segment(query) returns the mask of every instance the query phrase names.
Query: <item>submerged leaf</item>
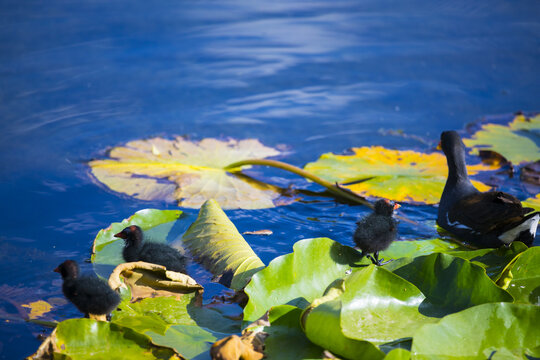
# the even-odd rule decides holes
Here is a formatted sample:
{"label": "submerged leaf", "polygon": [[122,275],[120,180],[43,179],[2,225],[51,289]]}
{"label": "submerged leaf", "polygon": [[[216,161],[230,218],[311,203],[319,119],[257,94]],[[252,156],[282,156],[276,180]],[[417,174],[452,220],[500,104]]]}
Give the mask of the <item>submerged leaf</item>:
{"label": "submerged leaf", "polygon": [[[346,184],[345,187],[361,195],[387,198],[395,201],[434,204],[439,202],[447,177],[447,165],[445,156],[440,153],[420,153],[410,150],[391,150],[380,146],[353,148],[354,155],[336,155],[331,153],[323,154],[316,162],[308,163],[304,169],[326,180]],[[468,166],[469,174],[474,174],[479,171],[492,170],[494,168],[481,164],[474,166]],[[480,182],[473,181],[474,185],[481,191],[486,191],[490,187]]]}
{"label": "submerged leaf", "polygon": [[540,193],[533,198],[529,198],[523,201],[522,204],[524,207],[528,207],[532,208],[537,211],[540,211]]}
{"label": "submerged leaf", "polygon": [[48,302],[41,300],[37,300],[39,301],[32,302],[28,304],[23,304],[20,306],[31,309],[30,310],[30,314],[27,316],[31,319],[35,319],[40,317],[49,312],[52,308],[52,307]]}
{"label": "submerged leaf", "polygon": [[537,144],[540,139],[540,134],[533,132],[540,130],[540,114],[534,117],[528,118],[522,115],[518,115],[514,119],[508,126],[490,123],[482,125],[481,129],[474,134],[470,139],[464,138],[463,141],[466,146],[471,147],[471,154],[478,154],[478,150],[492,150],[502,155],[513,163],[518,164],[522,162],[531,162],[540,159],[540,148]]}
{"label": "submerged leaf", "polygon": [[536,358],[540,356],[540,307],[531,305],[504,303],[489,303],[470,308],[465,310],[445,317],[437,324],[428,324],[421,328],[414,336],[411,352],[413,359],[515,359]]}
{"label": "submerged leaf", "polygon": [[182,236],[183,243],[198,260],[213,274],[220,279],[220,283],[235,290],[242,290],[250,280],[252,275],[264,267],[264,264],[255,253],[223,211],[215,200],[211,199],[205,202],[201,208],[197,219]]}
{"label": "submerged leaf", "polygon": [[112,149],[109,154],[112,159],[102,160],[94,160],[89,163],[93,174],[98,180],[114,191],[145,200],[163,199],[170,201],[174,199],[178,200],[179,207],[198,208],[208,199],[215,198],[223,208],[230,209],[236,208],[253,209],[274,207],[273,200],[280,196],[277,188],[254,180],[245,176],[228,173],[224,169],[227,165],[243,160],[254,158],[264,158],[280,154],[277,150],[265,146],[255,139],[222,141],[210,138],[204,139],[198,142],[192,142],[178,136],[173,140],[159,138],[131,141],[126,144]]}

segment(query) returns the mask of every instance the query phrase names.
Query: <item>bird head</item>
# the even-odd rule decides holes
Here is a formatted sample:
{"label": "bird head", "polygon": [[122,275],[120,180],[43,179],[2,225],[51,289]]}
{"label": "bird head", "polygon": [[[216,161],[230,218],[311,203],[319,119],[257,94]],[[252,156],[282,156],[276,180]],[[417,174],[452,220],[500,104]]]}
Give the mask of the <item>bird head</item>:
{"label": "bird head", "polygon": [[63,279],[68,278],[75,278],[78,276],[79,272],[79,268],[77,263],[73,260],[66,260],[52,271],[59,273],[60,273]]}
{"label": "bird head", "polygon": [[135,225],[132,225],[125,228],[120,232],[114,235],[114,237],[120,238],[124,240],[127,246],[128,245],[138,245],[142,240],[143,235],[142,230],[139,226]]}
{"label": "bird head", "polygon": [[381,199],[377,201],[376,201],[374,205],[374,209],[376,214],[390,216],[393,214],[394,210],[398,209],[400,206],[399,204],[394,202],[387,199]]}

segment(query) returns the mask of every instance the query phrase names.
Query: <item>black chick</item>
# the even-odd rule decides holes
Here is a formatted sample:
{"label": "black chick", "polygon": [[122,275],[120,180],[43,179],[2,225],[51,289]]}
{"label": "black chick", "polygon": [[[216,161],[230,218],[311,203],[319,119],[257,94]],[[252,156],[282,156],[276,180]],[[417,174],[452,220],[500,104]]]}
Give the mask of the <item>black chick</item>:
{"label": "black chick", "polygon": [[175,249],[166,244],[147,242],[143,243],[143,233],[141,227],[132,224],[113,236],[124,239],[125,243],[123,251],[123,257],[126,262],[143,261],[164,266],[169,270],[184,273],[186,273],[186,261],[185,256]]}
{"label": "black chick", "polygon": [[77,307],[87,318],[89,314],[100,315],[108,315],[116,308],[120,301],[119,295],[110,288],[108,284],[96,277],[90,276],[79,276],[79,268],[77,263],[72,260],[66,260],[53,271],[60,273],[63,279],[63,284],[62,289],[65,297]]}
{"label": "black chick", "polygon": [[[357,223],[357,227],[353,239],[357,246],[362,252],[362,256],[366,256],[375,264],[380,266],[388,262],[382,263],[383,259],[378,258],[378,252],[387,249],[395,239],[397,234],[397,222],[392,216],[395,209],[399,208],[399,204],[395,204],[385,199],[381,199],[374,203],[374,212],[361,219]],[[372,252],[375,255],[371,256]]]}

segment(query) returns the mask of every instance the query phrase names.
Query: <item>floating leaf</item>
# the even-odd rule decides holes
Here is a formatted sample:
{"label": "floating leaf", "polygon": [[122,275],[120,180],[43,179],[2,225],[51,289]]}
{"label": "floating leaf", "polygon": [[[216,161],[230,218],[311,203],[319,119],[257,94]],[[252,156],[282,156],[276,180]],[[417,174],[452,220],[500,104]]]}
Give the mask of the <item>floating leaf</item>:
{"label": "floating leaf", "polygon": [[341,318],[341,327],[344,335],[349,338],[361,340],[366,340],[378,345],[413,336],[414,331],[424,324],[430,322],[435,322],[439,319],[426,317],[419,312],[419,306],[424,301],[425,297],[416,286],[381,267],[371,265],[353,273],[345,281],[344,286],[345,290],[340,298],[342,303]]}
{"label": "floating leaf", "polygon": [[488,149],[499,153],[516,165],[522,162],[532,162],[540,159],[540,148],[536,145],[540,140],[540,136],[532,130],[540,130],[540,115],[531,118],[527,118],[522,115],[518,115],[508,126],[490,123],[482,125],[481,129],[474,134],[470,139],[464,138],[463,141],[466,146],[471,148],[471,154],[478,154],[478,151]]}
{"label": "floating leaf", "polygon": [[532,247],[520,254],[510,269],[512,276],[507,290],[514,298],[516,302],[540,305],[540,247]]}
{"label": "floating leaf", "polygon": [[165,199],[169,201],[174,199],[178,200],[179,207],[198,208],[207,200],[214,197],[223,208],[230,209],[236,208],[255,209],[274,207],[273,200],[280,196],[278,188],[256,181],[245,176],[228,173],[223,169],[228,165],[238,161],[254,158],[264,158],[280,154],[277,150],[265,146],[255,139],[221,141],[209,138],[194,143],[180,137],[173,140],[159,138],[131,141],[126,144],[112,149],[109,153],[111,159],[90,161],[89,165],[94,176],[101,182],[114,191],[145,200]]}
{"label": "floating leaf", "polygon": [[119,290],[129,288],[131,295],[131,300],[136,301],[142,298],[161,296],[174,296],[179,298],[186,294],[197,292],[202,294],[203,287],[188,275],[172,271],[168,271],[165,267],[160,265],[142,262],[132,262],[121,264],[115,268],[109,278],[109,286],[114,290]]}
{"label": "floating leaf", "polygon": [[397,348],[392,350],[388,353],[384,359],[385,360],[410,360],[411,358],[411,354],[408,350],[400,348]]}
{"label": "floating leaf", "polygon": [[[447,178],[447,164],[445,156],[440,153],[425,154],[409,150],[391,150],[379,146],[369,147],[353,148],[354,155],[337,155],[330,153],[323,154],[316,162],[308,163],[304,169],[330,182],[351,183],[345,187],[364,196],[370,196],[381,197],[397,201],[433,204],[438,203]],[[481,164],[474,166],[468,166],[469,174],[474,174],[479,171],[492,170],[493,168]],[[490,187],[480,182],[473,181],[474,185],[481,191],[486,191]]]}
{"label": "floating leaf", "polygon": [[40,317],[49,312],[52,308],[52,306],[48,303],[47,302],[42,300],[37,300],[39,301],[32,302],[28,304],[23,304],[20,306],[31,309],[30,310],[30,314],[27,316],[31,319],[35,319]]}
{"label": "floating leaf", "polygon": [[300,317],[302,313],[302,309],[289,305],[280,305],[270,309],[268,316],[271,325],[263,330],[268,334],[264,344],[265,348],[264,352],[269,359],[298,360],[320,359],[323,352],[323,349],[308,340],[300,325]]}
{"label": "floating leaf", "polygon": [[427,239],[425,240],[410,240],[394,241],[387,250],[380,252],[380,257],[392,259],[397,259],[403,257],[415,257],[423,255],[428,255],[437,252],[449,252],[453,250],[461,250],[465,248],[460,245],[443,239]]}
{"label": "floating leaf", "polygon": [[[121,231],[126,227],[132,225],[139,225],[145,232],[145,241],[152,241],[165,243],[169,232],[177,219],[181,216],[182,211],[176,210],[167,210],[145,209],[136,212],[135,214],[119,223],[113,223],[107,228],[99,231],[94,241],[91,259],[93,263],[102,264],[117,265],[124,262],[122,255],[122,251],[124,244],[123,240],[113,236]],[[146,232],[151,229],[153,231]]]}
{"label": "floating leaf", "polygon": [[198,260],[211,272],[220,279],[220,283],[235,290],[242,290],[251,278],[253,274],[263,268],[264,264],[255,253],[220,207],[216,201],[212,199],[205,202],[201,208],[197,219],[182,236],[183,243]]}
{"label": "floating leaf", "polygon": [[411,352],[413,359],[525,359],[527,355],[534,357],[540,357],[540,308],[534,305],[503,303],[490,303],[473,307],[445,317],[437,324],[428,324],[421,328],[414,336]]}
{"label": "floating leaf", "polygon": [[384,267],[400,276],[418,287],[427,298],[421,308],[423,314],[434,316],[442,316],[454,312],[460,311],[469,307],[490,302],[513,302],[511,295],[496,285],[487,275],[483,268],[466,260],[443,253],[435,253],[430,255],[413,258],[403,258],[390,263]]}
{"label": "floating leaf", "polygon": [[37,359],[52,359],[54,353],[54,358],[83,359],[107,360],[112,359],[182,359],[172,349],[155,345],[148,336],[136,332],[132,329],[111,323],[89,319],[71,319],[59,323],[57,327],[32,358]]}
{"label": "floating leaf", "polygon": [[250,298],[244,310],[244,321],[255,321],[273,306],[287,304],[303,308],[307,306],[315,299],[321,296],[330,283],[336,279],[344,277],[354,262],[360,259],[359,253],[350,247],[344,246],[328,238],[318,238],[298,241],[293,247],[293,253],[277,257],[265,268],[255,274],[244,290]]}
{"label": "floating leaf", "polygon": [[524,207],[528,207],[532,208],[537,211],[540,211],[540,193],[533,198],[529,198],[522,202],[522,204]]}

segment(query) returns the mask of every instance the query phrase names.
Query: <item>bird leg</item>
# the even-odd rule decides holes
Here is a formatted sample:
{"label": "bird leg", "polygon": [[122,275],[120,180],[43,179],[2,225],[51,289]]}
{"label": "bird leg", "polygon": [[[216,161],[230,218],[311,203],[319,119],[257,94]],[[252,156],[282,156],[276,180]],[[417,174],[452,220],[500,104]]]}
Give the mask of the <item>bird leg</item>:
{"label": "bird leg", "polygon": [[386,261],[385,262],[383,258],[378,258],[379,253],[377,250],[374,254],[375,262],[372,262],[376,265],[381,266],[389,263],[393,261],[394,261],[394,259],[390,259]]}
{"label": "bird leg", "polygon": [[361,256],[361,257],[365,257],[364,256],[371,260],[371,261],[373,264],[377,264],[377,262],[373,257],[372,255],[364,251],[362,251]]}

